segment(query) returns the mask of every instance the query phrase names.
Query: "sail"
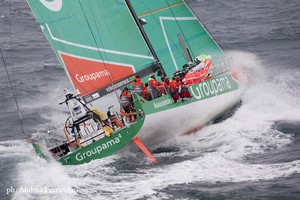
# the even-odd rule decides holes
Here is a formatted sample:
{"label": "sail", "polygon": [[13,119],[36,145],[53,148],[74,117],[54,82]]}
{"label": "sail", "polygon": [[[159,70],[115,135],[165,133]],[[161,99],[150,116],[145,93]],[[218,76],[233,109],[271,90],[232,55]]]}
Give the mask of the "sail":
{"label": "sail", "polygon": [[167,75],[171,77],[173,76],[174,71],[182,69],[182,66],[187,63],[187,60],[180,42],[178,35],[180,35],[188,50],[192,59],[193,59],[203,53],[212,55],[212,62],[223,59],[224,55],[222,50],[186,4],[183,0],[130,0],[131,3],[137,15],[141,19],[145,19],[147,23],[143,25],[143,27]]}
{"label": "sail", "polygon": [[116,89],[125,85],[134,80],[134,75],[144,76],[153,72],[156,64],[156,62],[139,29],[125,1],[114,0],[27,0],[32,11],[58,58],[62,64],[66,73],[76,89],[80,92],[86,102],[91,101]]}

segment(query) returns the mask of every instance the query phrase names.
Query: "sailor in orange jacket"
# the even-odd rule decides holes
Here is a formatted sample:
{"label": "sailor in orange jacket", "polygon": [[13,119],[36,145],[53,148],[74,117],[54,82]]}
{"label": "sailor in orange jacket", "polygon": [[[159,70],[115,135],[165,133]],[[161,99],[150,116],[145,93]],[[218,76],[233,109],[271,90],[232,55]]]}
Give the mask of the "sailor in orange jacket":
{"label": "sailor in orange jacket", "polygon": [[153,100],[154,99],[158,97],[157,90],[158,89],[157,82],[155,78],[155,75],[153,74],[151,74],[149,79],[148,80],[148,89],[150,94]]}
{"label": "sailor in orange jacket", "polygon": [[132,85],[133,93],[135,93],[139,95],[139,96],[143,96],[143,92],[145,88],[143,81],[142,83],[140,77],[138,76],[136,76],[135,80]]}
{"label": "sailor in orange jacket", "polygon": [[170,84],[171,88],[171,90],[173,94],[172,96],[175,102],[179,99],[179,97],[183,99],[185,98],[189,98],[191,97],[190,92],[189,92],[187,87],[180,81],[180,77],[176,76],[174,77],[173,78],[173,79]]}
{"label": "sailor in orange jacket", "polygon": [[126,113],[130,113],[131,108],[132,110],[133,104],[133,100],[132,96],[129,92],[127,87],[125,87],[122,92],[120,96],[120,102],[122,107]]}
{"label": "sailor in orange jacket", "polygon": [[158,81],[157,83],[158,89],[157,87],[158,97],[159,97],[166,94],[164,87],[164,84],[163,83]]}
{"label": "sailor in orange jacket", "polygon": [[179,77],[176,77],[176,76],[172,78],[172,80],[169,85],[170,85],[171,94],[174,101],[177,102],[179,99],[180,98],[179,93],[180,85],[177,80],[179,80]]}
{"label": "sailor in orange jacket", "polygon": [[164,77],[163,82],[163,87],[164,91],[163,94],[171,94],[171,89],[170,82],[168,77]]}
{"label": "sailor in orange jacket", "polygon": [[175,92],[179,92],[180,88],[182,84],[180,81],[180,80],[179,76],[174,76],[176,77],[173,77],[171,82],[170,83],[171,91]]}
{"label": "sailor in orange jacket", "polygon": [[148,101],[152,100],[152,98],[150,94],[149,93],[148,87],[148,83],[145,83],[145,88],[144,88],[142,97]]}

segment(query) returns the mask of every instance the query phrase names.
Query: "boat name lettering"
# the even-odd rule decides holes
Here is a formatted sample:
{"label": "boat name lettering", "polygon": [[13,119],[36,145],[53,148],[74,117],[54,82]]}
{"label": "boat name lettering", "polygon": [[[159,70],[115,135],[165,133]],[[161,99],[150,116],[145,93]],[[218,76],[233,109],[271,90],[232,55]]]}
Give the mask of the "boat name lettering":
{"label": "boat name lettering", "polygon": [[81,161],[96,154],[101,154],[102,150],[108,149],[109,148],[116,144],[120,143],[120,139],[122,136],[120,133],[117,137],[106,142],[92,149],[82,153],[77,153],[75,157],[77,161]]}
{"label": "boat name lettering", "polygon": [[231,86],[230,82],[226,76],[222,76],[224,77],[217,78],[203,82],[199,83],[197,87],[196,88],[195,87],[196,93],[192,87],[190,88],[193,95],[196,99],[200,99],[213,95],[218,95],[218,93],[221,93],[227,90],[231,90]]}
{"label": "boat name lettering", "polygon": [[135,80],[135,76],[131,76],[133,77],[130,77],[114,84],[109,86],[109,87],[106,88],[106,91],[109,92],[110,92],[121,87],[126,85],[131,82]]}
{"label": "boat name lettering", "polygon": [[96,81],[96,80],[105,76],[109,76],[110,74],[108,70],[102,70],[104,71],[95,72],[88,75],[82,75],[76,74],[76,76],[75,76],[77,81],[81,83],[87,81],[92,81],[90,80]]}
{"label": "boat name lettering", "polygon": [[154,108],[156,109],[167,105],[172,103],[172,100],[168,99],[157,103],[154,103]]}

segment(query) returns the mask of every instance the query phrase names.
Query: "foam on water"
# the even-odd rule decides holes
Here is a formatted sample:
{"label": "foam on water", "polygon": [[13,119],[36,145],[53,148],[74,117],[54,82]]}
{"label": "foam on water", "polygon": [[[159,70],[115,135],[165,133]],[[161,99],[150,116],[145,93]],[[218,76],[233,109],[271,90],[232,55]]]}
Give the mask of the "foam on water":
{"label": "foam on water", "polygon": [[[73,189],[77,182],[72,180],[67,169],[63,167],[56,162],[52,161],[47,162],[47,161],[38,157],[33,150],[32,146],[28,142],[19,140],[17,141],[12,141],[0,142],[0,157],[3,162],[10,163],[13,158],[14,162],[14,174],[10,175],[10,182],[6,181],[4,184],[5,188],[7,188],[7,194],[2,196],[12,195],[12,199],[47,199],[51,198],[58,199],[71,199],[77,193]],[[10,187],[14,189],[9,191]]]}
{"label": "foam on water", "polygon": [[[290,176],[296,173],[300,173],[300,160],[280,163],[254,163],[247,159],[247,155],[262,154],[287,148],[293,144],[293,135],[280,132],[273,127],[275,121],[300,121],[300,113],[299,96],[293,85],[300,85],[296,76],[288,80],[284,75],[271,79],[267,76],[261,76],[265,70],[256,55],[243,52],[232,52],[232,57],[239,57],[238,61],[233,62],[244,66],[258,74],[259,79],[245,89],[242,98],[242,104],[232,116],[218,123],[209,125],[190,137],[178,137],[157,147],[176,146],[179,150],[154,155],[160,163],[155,165],[149,164],[144,157],[133,157],[136,153],[124,158],[117,155],[78,166],[62,166],[53,161],[49,163],[37,157],[33,152],[32,148],[23,142],[15,141],[9,145],[1,143],[0,148],[1,156],[11,153],[28,158],[18,163],[17,168],[16,183],[17,187],[30,187],[71,188],[75,192],[63,193],[14,193],[14,199],[28,199],[32,198],[43,199],[55,198],[68,199],[74,198],[79,199],[97,199],[101,198],[110,199],[135,199],[145,197],[168,198],[166,194],[157,192],[172,185],[179,184],[207,183],[214,184],[220,182],[244,182],[266,180],[282,177]],[[135,167],[126,166],[129,170],[119,170],[124,163],[134,163]],[[53,113],[46,116],[48,120],[52,119],[55,123],[59,121]],[[247,59],[247,63],[242,62]]]}
{"label": "foam on water", "polygon": [[[293,135],[283,133],[273,128],[274,122],[280,120],[300,120],[300,110],[297,100],[299,97],[293,96],[287,88],[283,87],[280,81],[269,80],[267,76],[260,76],[259,81],[251,85],[249,89],[244,91],[243,102],[241,106],[233,116],[220,123],[211,125],[201,130],[195,135],[185,138],[177,138],[173,145],[179,145],[180,151],[175,153],[184,160],[168,165],[138,170],[140,173],[119,174],[116,176],[108,176],[104,184],[109,186],[109,191],[113,193],[111,197],[119,197],[133,199],[156,194],[156,191],[174,184],[185,184],[201,182],[207,183],[226,182],[238,182],[267,180],[276,178],[289,176],[300,172],[300,160],[295,160],[290,162],[280,163],[269,163],[253,164],[245,159],[247,155],[266,153],[270,151],[279,151],[283,148],[286,148],[293,143]],[[244,63],[246,67],[252,67],[255,73],[263,75],[260,62],[257,57],[252,54],[242,53],[244,58],[251,66]],[[175,156],[171,153],[163,153],[154,155],[162,162],[168,156]],[[194,158],[183,159],[187,156],[191,156],[192,153]],[[286,78],[278,79],[284,82]],[[161,145],[170,145],[170,143]],[[77,176],[82,177],[78,173]]]}

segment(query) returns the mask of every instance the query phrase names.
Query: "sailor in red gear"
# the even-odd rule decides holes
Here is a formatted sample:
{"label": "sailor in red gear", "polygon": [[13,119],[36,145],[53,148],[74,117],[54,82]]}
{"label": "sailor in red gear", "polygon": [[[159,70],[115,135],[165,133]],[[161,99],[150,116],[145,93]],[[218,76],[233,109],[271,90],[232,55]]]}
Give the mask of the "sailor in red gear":
{"label": "sailor in red gear", "polygon": [[154,99],[158,97],[158,95],[157,88],[158,90],[157,82],[155,78],[155,75],[153,74],[151,74],[149,79],[148,80],[148,89],[150,94],[153,100]]}
{"label": "sailor in red gear", "polygon": [[180,77],[179,76],[175,76],[174,78],[173,76],[173,79],[170,84],[172,95],[173,98],[175,102],[177,102],[179,98],[185,99],[183,98],[189,98],[191,97],[190,92],[189,92],[187,87],[180,81]]}
{"label": "sailor in red gear", "polygon": [[148,87],[148,83],[145,83],[145,88],[144,88],[142,97],[147,100],[147,101],[152,100],[151,95],[149,93]]}
{"label": "sailor in red gear", "polygon": [[142,83],[140,77],[138,76],[136,76],[136,78],[132,85],[133,93],[135,93],[139,95],[139,96],[143,96],[143,92],[145,88],[143,81]]}
{"label": "sailor in red gear", "polygon": [[190,98],[191,96],[189,91],[186,85],[185,85],[181,82],[179,77],[175,77],[177,89],[178,89],[179,96],[183,99],[186,98]]}
{"label": "sailor in red gear", "polygon": [[176,79],[179,79],[176,77],[177,76],[173,77],[171,82],[170,83],[170,88],[172,97],[175,102],[176,102],[178,101],[180,97],[178,91],[179,93],[179,85]]}
{"label": "sailor in red gear", "polygon": [[120,96],[120,102],[122,107],[126,113],[130,113],[130,112],[133,107],[133,100],[132,96],[129,92],[127,87],[125,87],[122,92]]}
{"label": "sailor in red gear", "polygon": [[163,82],[163,90],[164,88],[163,94],[171,94],[170,82],[168,77],[164,77]]}

